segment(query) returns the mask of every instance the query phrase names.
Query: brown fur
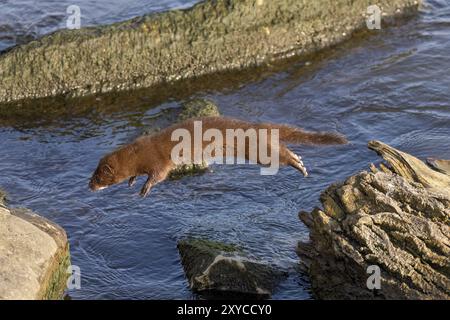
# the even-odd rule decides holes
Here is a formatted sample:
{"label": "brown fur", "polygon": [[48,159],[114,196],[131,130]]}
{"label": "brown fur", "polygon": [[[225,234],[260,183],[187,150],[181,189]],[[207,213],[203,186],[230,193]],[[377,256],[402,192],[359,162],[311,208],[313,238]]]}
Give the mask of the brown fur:
{"label": "brown fur", "polygon": [[[184,128],[190,131],[193,137],[194,120],[202,120],[203,131],[212,128],[219,129],[225,138],[225,129],[241,129],[246,130],[250,128],[259,129],[267,129],[270,137],[270,129],[278,129],[280,138],[280,152],[279,157],[280,165],[289,165],[301,171],[306,177],[307,173],[300,158],[287,148],[282,142],[313,145],[338,144],[343,144],[347,142],[345,138],[337,134],[331,133],[320,133],[308,132],[296,127],[267,123],[256,124],[235,119],[220,117],[203,117],[205,118],[190,119],[184,122],[169,127],[154,135],[140,137],[133,142],[116,150],[101,159],[98,166],[91,179],[89,186],[94,191],[128,180],[131,187],[135,182],[137,176],[147,175],[148,179],[141,191],[141,196],[146,196],[154,185],[166,179],[167,175],[177,166],[171,160],[171,151],[180,141],[171,141],[171,134],[175,129]],[[246,157],[248,160],[248,146],[246,146]],[[203,142],[204,147],[211,142]],[[226,146],[226,139],[224,139],[224,150]],[[269,138],[268,150],[271,150]]]}

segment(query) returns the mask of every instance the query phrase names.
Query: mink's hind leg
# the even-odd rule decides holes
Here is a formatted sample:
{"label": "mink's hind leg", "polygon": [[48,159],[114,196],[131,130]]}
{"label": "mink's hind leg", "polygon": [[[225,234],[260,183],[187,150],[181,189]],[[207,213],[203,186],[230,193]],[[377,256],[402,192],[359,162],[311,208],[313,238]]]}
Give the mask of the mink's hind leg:
{"label": "mink's hind leg", "polygon": [[303,163],[300,156],[297,155],[290,150],[285,146],[284,145],[280,145],[280,163],[283,164],[291,166],[302,172],[305,177],[307,177],[308,173],[306,168]]}
{"label": "mink's hind leg", "polygon": [[149,176],[146,182],[141,190],[140,194],[142,197],[146,197],[149,193],[152,186],[154,185],[153,180],[151,176]]}
{"label": "mink's hind leg", "polygon": [[165,167],[167,168],[161,168],[161,171],[149,174],[148,178],[146,182],[141,190],[140,194],[142,197],[146,197],[149,193],[152,187],[158,183],[166,179],[170,170],[170,166]]}

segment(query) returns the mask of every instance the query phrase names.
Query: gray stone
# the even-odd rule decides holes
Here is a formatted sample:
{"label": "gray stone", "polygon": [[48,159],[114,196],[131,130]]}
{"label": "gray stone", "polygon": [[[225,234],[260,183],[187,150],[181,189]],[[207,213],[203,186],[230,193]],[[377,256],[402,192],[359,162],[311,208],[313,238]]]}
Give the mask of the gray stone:
{"label": "gray stone", "polygon": [[205,297],[210,298],[226,297],[227,298],[269,298],[279,281],[287,275],[284,272],[276,270],[270,266],[259,262],[253,261],[245,257],[241,251],[235,246],[207,240],[197,239],[187,239],[179,242],[178,247],[180,254],[182,263],[191,289]]}
{"label": "gray stone", "polygon": [[[332,185],[321,195],[322,209],[316,208],[310,214],[305,212],[300,213],[300,219],[310,228],[310,243],[299,243],[298,254],[309,272],[314,294],[317,298],[328,299],[450,299],[450,177],[431,169],[417,158],[377,141],[371,141],[368,146],[383,157],[389,165],[380,165],[381,170],[372,165],[372,172],[363,172],[349,178],[345,182]],[[367,270],[373,264],[380,268],[380,289],[368,289],[367,282],[369,275]]]}
{"label": "gray stone", "polygon": [[[150,135],[161,131],[161,127],[165,127],[169,126],[173,124],[179,123],[192,118],[206,117],[221,116],[219,108],[213,101],[200,98],[192,99],[182,103],[180,108],[172,108],[164,110],[158,116],[156,120],[163,125],[153,125],[145,129],[142,134],[146,135]],[[178,114],[176,113],[178,110]]]}
{"label": "gray stone", "polygon": [[9,210],[4,206],[0,206],[0,300],[6,299],[21,300],[50,299],[62,299],[68,277],[67,269],[70,265],[69,245],[65,231],[60,227],[46,219],[35,214],[28,210],[22,209]]}
{"label": "gray stone", "polygon": [[[106,26],[83,28],[79,30],[61,30],[24,45],[15,47],[0,55],[0,102],[62,95],[79,96],[102,92],[120,91],[154,86],[213,73],[246,68],[267,64],[290,56],[309,54],[321,49],[327,48],[349,38],[356,31],[366,29],[366,8],[374,2],[370,0],[270,0],[219,0],[202,2],[187,10],[177,10],[138,17],[127,21]],[[378,0],[377,4],[383,12],[383,24],[394,18],[417,12],[418,0]]]}

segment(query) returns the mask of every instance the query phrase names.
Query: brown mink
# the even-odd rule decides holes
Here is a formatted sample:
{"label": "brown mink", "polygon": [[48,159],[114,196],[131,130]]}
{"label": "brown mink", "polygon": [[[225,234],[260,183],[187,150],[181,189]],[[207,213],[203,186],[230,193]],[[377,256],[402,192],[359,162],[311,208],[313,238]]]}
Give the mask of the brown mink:
{"label": "brown mink", "polygon": [[[278,129],[279,139],[279,164],[292,166],[307,176],[307,172],[301,158],[288,149],[284,143],[315,145],[344,144],[348,141],[339,134],[324,132],[308,132],[296,127],[270,123],[253,123],[225,117],[205,117],[190,119],[178,124],[173,125],[153,135],[139,137],[133,142],[118,149],[102,158],[90,181],[89,186],[94,192],[129,179],[129,185],[133,186],[138,176],[145,174],[148,178],[141,191],[142,196],[148,195],[152,186],[166,179],[170,171],[178,165],[171,159],[172,151],[179,141],[172,141],[172,133],[177,129],[183,129],[194,135],[194,121],[201,121],[202,133],[210,129],[215,129],[225,137],[228,129],[241,129],[245,130],[252,129],[258,130],[266,129],[269,137],[273,129]],[[231,151],[233,156],[242,155],[249,161],[249,143],[245,143],[245,149],[243,153],[238,153],[238,142],[231,146],[227,145],[227,140],[223,139],[223,150],[234,149]],[[269,151],[274,147],[270,138],[264,141],[258,135],[257,143],[266,143]],[[201,140],[203,148],[212,142]],[[255,162],[263,165],[267,165],[258,157]],[[192,142],[192,155],[195,151]]]}

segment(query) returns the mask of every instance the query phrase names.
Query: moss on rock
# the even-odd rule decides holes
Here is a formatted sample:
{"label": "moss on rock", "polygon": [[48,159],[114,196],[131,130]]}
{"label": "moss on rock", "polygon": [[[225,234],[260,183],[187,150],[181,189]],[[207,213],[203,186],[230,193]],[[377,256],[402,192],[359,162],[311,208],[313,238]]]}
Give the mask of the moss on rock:
{"label": "moss on rock", "polygon": [[177,180],[187,176],[190,176],[197,175],[205,173],[208,169],[209,168],[207,163],[203,163],[201,164],[185,164],[177,166],[176,168],[169,173],[168,178],[172,180]]}
{"label": "moss on rock", "polygon": [[193,118],[201,117],[216,116],[221,116],[218,106],[213,102],[209,100],[203,99],[194,99],[186,102],[182,105],[182,110],[178,117],[178,122],[184,121]]}
{"label": "moss on rock", "polygon": [[0,191],[0,205],[4,205],[5,204],[7,195],[6,194],[1,188]]}
{"label": "moss on rock", "polygon": [[58,300],[62,299],[67,286],[67,282],[70,275],[68,272],[68,268],[71,266],[70,249],[69,243],[67,243],[67,246],[60,251],[54,261],[48,272],[49,276],[49,280],[42,290],[40,299],[45,300]]}

